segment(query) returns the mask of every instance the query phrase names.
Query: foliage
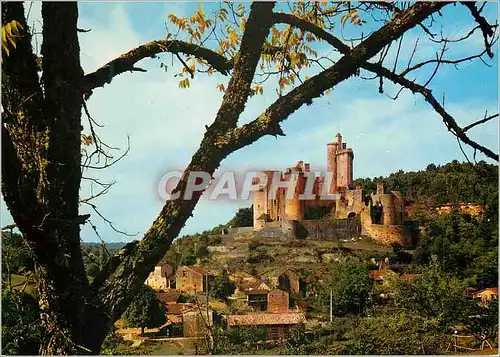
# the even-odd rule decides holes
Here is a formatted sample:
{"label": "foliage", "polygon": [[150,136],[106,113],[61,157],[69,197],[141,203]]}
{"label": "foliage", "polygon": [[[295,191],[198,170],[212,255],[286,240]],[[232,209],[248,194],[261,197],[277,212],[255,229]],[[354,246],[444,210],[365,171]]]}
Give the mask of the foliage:
{"label": "foliage", "polygon": [[382,182],[386,191],[400,191],[406,199],[427,207],[432,207],[445,204],[462,202],[489,205],[495,205],[498,199],[498,166],[481,161],[476,164],[459,162],[455,160],[444,165],[429,164],[427,169],[414,172],[405,172],[401,170],[386,177],[356,179],[354,185],[360,185],[368,192],[376,192],[376,182]]}
{"label": "foliage", "polygon": [[279,352],[280,354],[305,355],[319,354],[324,355],[372,355],[389,354],[393,355],[402,354],[437,354],[443,352],[443,343],[445,336],[435,331],[430,323],[421,316],[406,312],[396,311],[385,307],[381,307],[376,309],[376,313],[366,317],[351,315],[340,318],[335,318],[332,324],[312,330],[294,329],[291,334],[291,339],[287,340],[286,346]]}
{"label": "foliage", "polygon": [[122,316],[127,327],[141,327],[141,334],[144,334],[144,328],[152,328],[161,326],[166,322],[165,307],[161,302],[157,300],[154,290],[148,286],[144,285]]}
{"label": "foliage", "polygon": [[16,48],[16,43],[18,39],[21,35],[21,32],[23,29],[22,25],[18,21],[13,20],[3,25],[1,30],[2,34],[2,51],[6,53],[7,56],[9,56],[10,51],[9,47]]}
{"label": "foliage", "polygon": [[441,216],[433,221],[428,222],[425,226],[428,233],[421,238],[414,257],[416,263],[423,264],[428,264],[432,255],[436,256],[443,270],[464,277],[475,277],[478,284],[494,284],[498,279],[498,227],[490,224],[491,220],[498,222],[497,218],[491,218],[485,214],[481,217],[473,217],[469,215],[457,212],[453,212]]}
{"label": "foliage", "polygon": [[210,280],[209,287],[209,294],[213,297],[220,300],[227,301],[228,297],[232,295],[236,289],[236,285],[229,278],[228,272],[224,269],[221,273],[214,278],[215,279]]}
{"label": "foliage", "polygon": [[273,262],[274,258],[267,252],[265,247],[263,246],[259,246],[249,253],[249,254],[247,258],[247,262],[251,264],[268,263]]}
{"label": "foliage", "polygon": [[218,352],[225,355],[234,354],[248,354],[257,353],[258,350],[262,349],[262,342],[267,340],[267,331],[265,327],[255,326],[250,326],[248,327],[232,327],[224,331],[221,331],[218,336]]}
{"label": "foliage", "polygon": [[332,295],[333,314],[356,313],[362,313],[370,299],[372,287],[372,282],[369,277],[367,268],[363,263],[353,260],[348,261],[335,264],[332,268],[326,283],[321,287],[319,295],[320,307],[322,311],[328,311],[331,289]]}
{"label": "foliage", "polygon": [[248,208],[239,208],[235,215],[226,225],[233,228],[238,227],[248,227],[253,226],[253,206],[252,206]]}
{"label": "foliage", "polygon": [[110,258],[118,248],[114,246],[112,247],[107,244],[101,243],[84,243],[81,248],[82,249],[83,259],[88,278],[91,283],[99,272],[103,269]]}
{"label": "foliage", "polygon": [[478,304],[471,305],[471,312],[465,316],[463,323],[467,331],[468,331],[478,338],[487,338],[495,344],[498,345],[498,316],[499,312],[498,299],[494,299],[485,306]]}
{"label": "foliage", "polygon": [[437,329],[444,331],[461,322],[470,313],[472,304],[478,304],[463,295],[464,289],[469,285],[469,281],[465,280],[461,280],[454,276],[443,271],[435,256],[429,267],[424,268],[423,272],[414,279],[409,281],[401,279],[396,276],[386,277],[388,288],[394,293],[394,306],[426,317],[433,322]]}
{"label": "foliage", "polygon": [[38,355],[41,346],[45,337],[40,318],[40,312],[37,300],[32,296],[24,292],[10,291],[7,289],[2,289],[2,353],[8,355]]}
{"label": "foliage", "polygon": [[2,232],[2,279],[4,282],[8,274],[24,274],[29,271],[33,271],[33,263],[28,246],[22,235],[15,233]]}

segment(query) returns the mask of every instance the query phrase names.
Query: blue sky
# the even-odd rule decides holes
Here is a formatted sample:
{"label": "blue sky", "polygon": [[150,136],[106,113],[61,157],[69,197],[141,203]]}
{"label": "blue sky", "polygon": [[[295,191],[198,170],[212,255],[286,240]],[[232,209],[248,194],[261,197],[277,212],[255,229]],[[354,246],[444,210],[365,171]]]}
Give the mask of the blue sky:
{"label": "blue sky", "polygon": [[[88,104],[91,115],[105,127],[99,129],[100,136],[110,145],[124,148],[130,134],[131,151],[121,162],[106,170],[85,174],[107,181],[117,181],[110,193],[95,201],[101,212],[113,222],[116,227],[130,233],[137,233],[136,237],[127,237],[114,232],[95,214],[90,218],[106,241],[127,241],[140,238],[158,214],[163,204],[156,192],[158,179],[168,170],[184,168],[197,148],[205,129],[213,120],[223,97],[216,87],[217,82],[227,84],[228,78],[218,75],[209,77],[201,75],[191,81],[191,89],[178,89],[178,79],[173,76],[180,68],[176,61],[165,74],[158,59],[145,59],[139,65],[149,73],[122,74],[104,88],[96,89]],[[465,160],[454,137],[447,131],[440,118],[421,97],[404,91],[396,102],[378,91],[378,82],[352,78],[335,87],[331,95],[316,99],[312,106],[303,106],[282,124],[287,137],[267,137],[233,154],[223,162],[220,170],[242,170],[260,168],[283,169],[302,160],[321,170],[326,165],[326,143],[331,141],[339,128],[344,139],[354,151],[354,177],[382,176],[401,169],[405,171],[424,169],[429,163],[443,164],[452,160]],[[164,38],[168,13],[173,13],[178,17],[190,15],[199,4],[178,2],[158,3],[87,3],[79,3],[79,27],[93,30],[80,35],[81,57],[85,72],[92,71],[122,53],[150,40]],[[458,71],[452,66],[442,68],[430,86],[438,99],[445,93],[445,108],[463,125],[481,118],[485,111],[496,113],[498,109],[498,60],[495,56],[490,68],[477,61],[461,64]],[[182,234],[197,232],[228,221],[239,207],[249,206],[251,201],[211,202],[202,199]],[[448,6],[433,28],[455,36],[467,33],[475,24],[464,6]],[[438,47],[423,38],[421,30],[416,29],[406,34],[398,66],[405,66],[417,37],[421,36],[420,58],[432,58]],[[241,118],[241,122],[251,121],[276,99],[273,83],[267,83],[263,96],[251,97]],[[471,137],[498,152],[498,121],[493,121],[470,132]],[[447,57],[454,58],[479,51],[483,47],[482,36],[478,32],[465,43],[456,46],[447,51]],[[97,241],[97,235],[87,226],[83,226],[81,238],[85,241]],[[40,18],[40,4],[33,4],[28,21],[35,24]],[[497,19],[497,3],[487,4],[487,15],[492,23]],[[7,210],[2,204],[2,225],[12,222]],[[398,89],[386,82],[385,88],[388,94],[395,94]],[[345,32],[366,31],[369,27],[354,29],[347,26]],[[419,72],[417,78],[422,80],[430,72],[426,69]],[[207,3],[203,6],[206,12],[219,5]],[[86,183],[82,189],[82,198],[89,194],[89,188]],[[326,54],[331,50],[323,45],[317,50]],[[166,55],[161,58],[170,66],[172,58]],[[93,213],[82,206],[82,213]],[[486,159],[481,154],[476,159]]]}

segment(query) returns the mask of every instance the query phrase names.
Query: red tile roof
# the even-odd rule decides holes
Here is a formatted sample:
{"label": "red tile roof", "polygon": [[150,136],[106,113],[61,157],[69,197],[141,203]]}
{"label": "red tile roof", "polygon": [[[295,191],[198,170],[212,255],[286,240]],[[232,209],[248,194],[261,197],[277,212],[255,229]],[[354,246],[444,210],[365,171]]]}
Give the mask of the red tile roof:
{"label": "red tile roof", "polygon": [[200,275],[212,275],[209,271],[203,268],[194,266],[185,266],[185,268],[189,269]]}
{"label": "red tile roof", "polygon": [[306,321],[305,315],[302,313],[284,313],[280,314],[262,313],[257,314],[239,315],[231,315],[227,316],[227,320],[228,326],[252,326],[285,325],[293,325],[304,324]]}
{"label": "red tile roof", "polygon": [[162,293],[157,293],[156,296],[159,301],[163,302],[168,303],[172,302],[173,303],[177,302],[181,294],[179,291],[168,291],[170,292]]}
{"label": "red tile roof", "polygon": [[378,270],[378,269],[376,270],[370,270],[369,273],[372,278],[377,281],[378,280],[382,280],[382,276],[384,272],[382,270]]}
{"label": "red tile roof", "polygon": [[488,288],[475,292],[475,295],[480,295],[488,291],[489,292],[490,292],[494,295],[498,296],[498,288]]}
{"label": "red tile roof", "polygon": [[250,290],[246,291],[246,294],[249,295],[266,295],[270,292],[268,290],[262,289],[252,289],[254,290]]}
{"label": "red tile roof", "polygon": [[192,303],[166,303],[166,311],[167,315],[179,315],[196,307],[196,304]]}

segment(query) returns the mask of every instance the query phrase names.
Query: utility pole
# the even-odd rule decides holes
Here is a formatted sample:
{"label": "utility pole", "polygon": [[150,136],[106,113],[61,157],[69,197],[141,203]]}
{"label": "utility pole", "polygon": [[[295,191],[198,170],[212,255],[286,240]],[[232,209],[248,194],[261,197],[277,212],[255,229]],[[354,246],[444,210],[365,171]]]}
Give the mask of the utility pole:
{"label": "utility pole", "polygon": [[332,324],[333,320],[333,295],[332,288],[330,288],[330,321]]}

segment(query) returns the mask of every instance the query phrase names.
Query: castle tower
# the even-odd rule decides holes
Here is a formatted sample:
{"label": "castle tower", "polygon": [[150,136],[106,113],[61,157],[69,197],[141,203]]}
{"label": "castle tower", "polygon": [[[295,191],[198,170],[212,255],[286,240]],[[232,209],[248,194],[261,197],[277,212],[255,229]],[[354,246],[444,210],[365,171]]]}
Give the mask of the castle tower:
{"label": "castle tower", "polygon": [[285,174],[285,179],[289,180],[292,173],[297,174],[297,183],[293,198],[285,201],[285,219],[292,220],[297,220],[304,219],[304,201],[299,199],[299,195],[304,192],[305,184],[305,179],[303,169],[303,162],[300,160],[296,167],[290,169],[290,171]]}
{"label": "castle tower", "polygon": [[337,133],[333,142],[327,144],[327,171],[333,173],[333,180],[330,193],[336,193],[338,187],[352,187],[353,181],[353,163],[354,155],[352,149],[347,147],[347,144],[342,142],[342,137],[340,133]]}
{"label": "castle tower", "polygon": [[347,143],[342,143],[342,137],[338,133],[336,137],[338,144],[338,149],[336,154],[337,174],[337,187],[344,187],[348,188],[352,187],[353,183],[353,163],[354,155],[352,149],[347,147]]}
{"label": "castle tower", "polygon": [[270,183],[272,179],[274,172],[275,171],[267,170],[263,171],[268,177],[268,181],[266,185],[260,188],[260,190],[253,193],[253,211],[254,229],[258,230],[263,228],[265,224],[265,217],[270,215],[271,208],[270,205],[270,200],[268,200]]}
{"label": "castle tower", "polygon": [[338,132],[333,142],[327,144],[327,171],[333,173],[333,178],[329,193],[332,194],[337,192],[337,157],[336,155],[340,144],[342,139]]}

